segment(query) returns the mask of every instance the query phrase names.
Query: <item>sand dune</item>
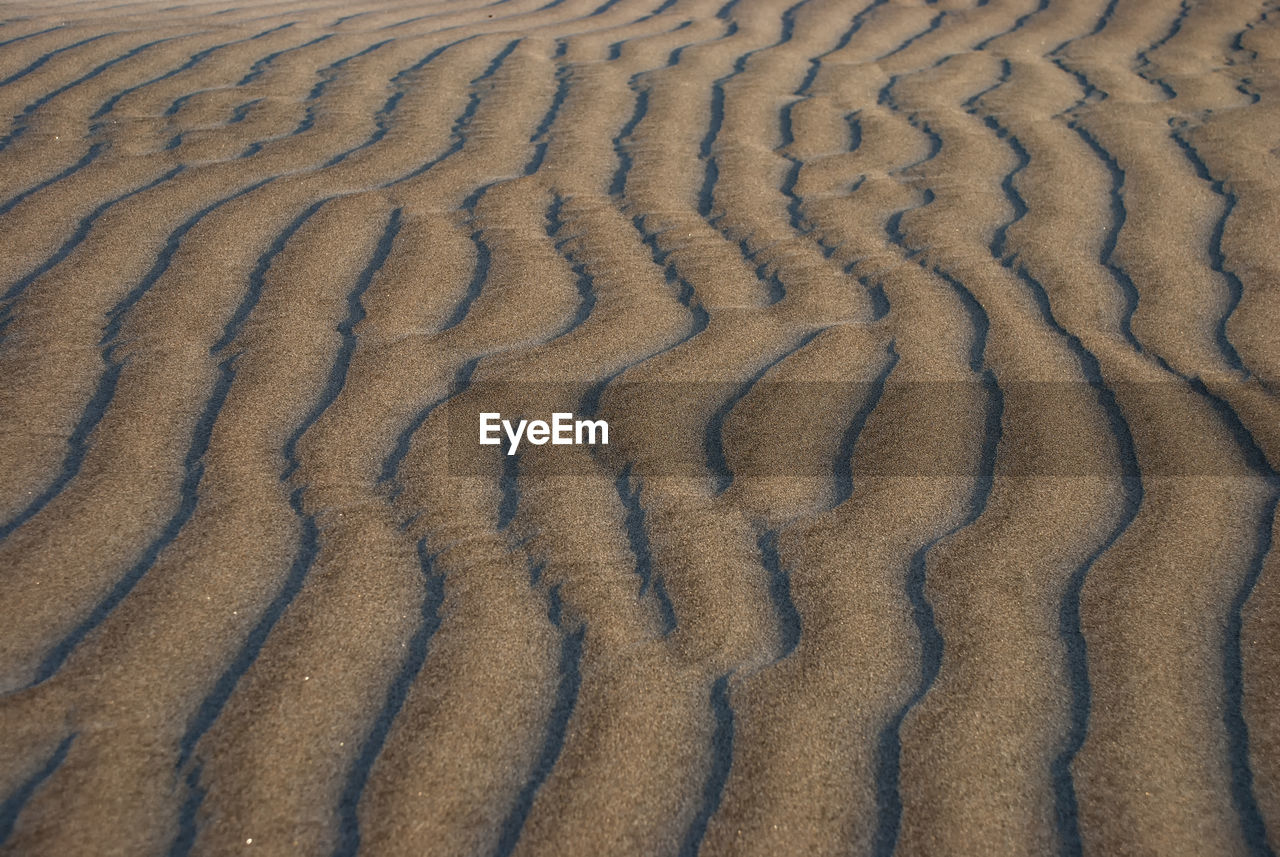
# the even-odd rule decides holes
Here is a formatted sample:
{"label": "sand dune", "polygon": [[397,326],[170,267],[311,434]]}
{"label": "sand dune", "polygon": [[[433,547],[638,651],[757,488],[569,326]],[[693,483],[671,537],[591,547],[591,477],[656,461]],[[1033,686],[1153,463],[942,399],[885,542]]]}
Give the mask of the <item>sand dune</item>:
{"label": "sand dune", "polygon": [[[188,3],[86,1],[0,4],[0,459],[0,853],[17,855],[430,854],[1274,855],[1280,848],[1280,566],[1274,549],[1280,468],[1280,10],[1274,2],[1138,0],[558,0]],[[517,456],[474,443],[477,413],[542,414],[564,409],[610,422],[609,446],[521,447]]]}

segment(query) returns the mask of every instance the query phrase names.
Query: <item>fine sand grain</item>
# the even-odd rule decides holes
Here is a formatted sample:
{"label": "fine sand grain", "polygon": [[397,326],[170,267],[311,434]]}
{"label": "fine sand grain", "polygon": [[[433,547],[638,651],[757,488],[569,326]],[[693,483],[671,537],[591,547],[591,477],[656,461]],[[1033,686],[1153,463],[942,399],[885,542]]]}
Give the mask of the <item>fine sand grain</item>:
{"label": "fine sand grain", "polygon": [[[1276,857],[1280,842],[1280,5],[1272,0],[356,0],[41,2],[0,2],[0,854],[9,855],[672,855],[1112,855]],[[545,417],[559,410],[610,422],[609,446],[480,447],[477,414]]]}

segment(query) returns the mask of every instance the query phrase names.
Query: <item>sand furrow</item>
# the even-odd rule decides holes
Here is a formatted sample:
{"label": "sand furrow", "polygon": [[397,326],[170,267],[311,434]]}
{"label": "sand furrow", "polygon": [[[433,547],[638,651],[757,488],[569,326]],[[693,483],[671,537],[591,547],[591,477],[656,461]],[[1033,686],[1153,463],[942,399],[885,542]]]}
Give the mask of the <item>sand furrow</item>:
{"label": "sand furrow", "polygon": [[[302,555],[306,555],[308,550],[307,548],[308,540],[310,540],[311,559],[307,559],[305,564],[298,572],[291,573],[291,577],[295,577],[300,576],[305,577],[307,573],[307,566],[311,563],[314,558],[317,548],[316,543],[315,526],[309,514],[308,517],[303,520],[301,529],[303,533]],[[215,353],[224,348],[234,340],[234,334],[239,323],[247,314],[250,309],[246,304],[242,303],[240,308],[232,315],[232,321],[228,322],[227,329],[225,329],[223,336],[212,348]],[[270,613],[274,613],[275,617],[279,617],[280,613],[285,610],[285,606],[290,605],[288,600],[283,602],[277,602],[271,608]],[[197,794],[203,792],[197,775],[188,782],[188,787],[195,789]],[[221,700],[225,700],[235,684],[231,686],[221,688],[214,692],[221,697]],[[294,507],[301,512],[301,495],[295,491],[292,500]],[[188,802],[183,811],[184,815],[194,814],[197,805]],[[196,741],[200,734],[192,734],[188,732],[188,737],[184,739],[184,744],[190,744]],[[219,713],[216,709],[209,714],[201,715],[205,720],[205,729],[210,722],[212,717]],[[298,591],[298,586],[301,582],[299,578],[291,581],[294,594]],[[248,667],[252,661],[244,661],[243,665],[239,669],[239,673],[243,673]],[[349,359],[349,352],[346,358],[342,358],[342,353],[339,353],[339,365],[344,365],[344,359]],[[382,675],[388,670],[374,670],[371,675]],[[265,634],[270,629],[270,625],[264,629],[260,623],[259,627],[262,628],[262,634]],[[367,674],[362,670],[352,670],[352,674]],[[354,343],[348,330],[347,339],[347,343]],[[291,443],[284,444],[288,453],[292,448]],[[248,812],[247,821],[252,821],[252,812]],[[205,847],[197,838],[196,843],[197,847]],[[258,645],[265,645],[260,635]],[[265,666],[261,669],[274,669],[274,666]],[[297,221],[290,229],[297,229]],[[330,386],[333,386],[333,380],[330,376]],[[330,398],[338,393],[330,393]],[[294,567],[298,568],[297,559]],[[288,233],[285,233],[282,238],[287,237]],[[257,657],[256,653],[251,655],[251,657]],[[307,536],[308,531],[313,535]],[[367,696],[366,692],[360,696]],[[312,600],[313,598],[322,596],[312,596]],[[252,693],[250,690],[245,693]],[[206,700],[205,708],[208,705]],[[287,766],[284,770],[289,770]],[[257,631],[254,635],[257,636]]]}
{"label": "sand furrow", "polygon": [[[84,686],[76,695],[87,712],[111,707],[111,700],[146,687],[149,675],[175,660],[202,659],[208,666],[148,692],[148,706],[112,716],[113,728],[86,738],[86,753],[116,747],[129,762],[116,768],[90,767],[64,781],[67,792],[92,807],[94,794],[130,792],[118,784],[139,776],[156,787],[110,811],[139,821],[114,827],[120,848],[146,851],[145,836],[164,842],[175,835],[191,768],[175,769],[175,764],[190,759],[197,739],[215,717],[301,582],[293,555],[309,534],[295,531],[286,487],[280,483],[276,456],[295,420],[285,410],[275,422],[253,418],[264,403],[295,402],[299,408],[322,387],[327,366],[307,360],[314,348],[307,327],[327,321],[314,313],[301,316],[290,329],[302,335],[273,336],[269,330],[245,334],[247,350],[236,359],[234,383],[210,432],[202,491],[189,526],[180,531],[131,595],[103,625],[95,645],[123,667],[110,678]],[[358,274],[353,259],[326,269],[310,260],[326,258],[314,249],[328,242],[322,227],[331,214],[322,212],[298,230],[294,244],[273,259],[273,275],[310,268],[302,280],[312,289],[332,276],[335,295]],[[171,749],[156,754],[143,724],[159,718],[172,724]],[[70,692],[82,664],[95,662],[91,656],[71,659],[47,692]],[[292,356],[293,372],[277,373],[264,369],[283,354]],[[295,281],[276,281],[286,303]],[[255,517],[224,513],[234,508],[257,510]],[[66,840],[53,838],[51,848],[66,847]],[[351,222],[329,225],[344,232]],[[163,816],[165,824],[143,822]],[[244,575],[245,568],[257,569],[257,575]],[[259,537],[244,540],[246,530]]]}
{"label": "sand furrow", "polygon": [[[107,340],[111,338],[118,326],[118,319],[151,288],[153,283],[167,270],[171,259],[188,232],[194,228],[200,220],[224,205],[261,185],[265,181],[272,181],[270,172],[267,180],[259,180],[237,190],[230,195],[213,201],[199,208],[196,215],[185,223],[167,239],[156,263],[149,272],[141,276],[141,280],[109,313],[110,322],[107,329]],[[40,268],[35,273],[39,275],[46,273],[47,269],[53,268],[67,256],[73,248],[77,251],[76,257],[85,259],[85,264],[95,264],[96,258],[88,247],[80,247],[81,239],[96,237],[88,232],[105,208],[101,206],[82,222],[76,234]],[[54,269],[54,275],[69,286],[85,276],[61,266]],[[222,171],[234,182],[233,173],[244,173],[248,168],[227,163]],[[12,287],[9,291],[25,290],[33,275],[29,275]],[[276,169],[289,170],[287,163],[279,163],[280,158],[276,158]],[[201,201],[209,200],[207,189],[210,184],[207,179],[202,184],[206,194]],[[34,306],[23,310],[33,314],[39,312]],[[21,326],[10,330],[20,338]],[[130,274],[122,272],[118,276],[122,279],[128,279]],[[99,267],[97,274],[98,278],[103,278],[104,274]],[[180,152],[170,156],[176,161],[180,156]],[[184,183],[185,187],[192,187],[192,183]],[[413,161],[406,161],[406,169]],[[30,456],[31,459],[39,460],[38,456]],[[213,169],[218,170],[221,166],[215,165]],[[172,187],[170,194],[178,189]],[[132,225],[134,229],[143,224]],[[105,278],[110,280],[112,276],[108,274]],[[111,240],[104,236],[100,240]],[[119,240],[114,234],[111,239]],[[189,173],[184,178],[191,177]],[[109,225],[104,224],[100,229]]]}
{"label": "sand furrow", "polygon": [[[1107,472],[1125,473],[1129,432],[1097,372],[1098,360],[1055,320],[1042,286],[1025,276],[1015,276],[1004,257],[1006,236],[1028,212],[1014,185],[1030,158],[997,124],[980,125],[951,106],[978,104],[1006,83],[1011,67],[974,64],[946,72],[948,61],[928,71],[894,79],[885,100],[939,136],[939,155],[919,167],[924,181],[937,188],[928,207],[903,218],[903,235],[921,262],[968,284],[990,322],[988,358],[1000,387],[1003,412],[995,482],[981,515],[940,548],[928,568],[927,594],[938,628],[941,659],[936,679],[904,725],[904,798],[907,802],[899,851],[926,853],[940,829],[968,826],[975,800],[1003,806],[1014,795],[1034,795],[1019,818],[1004,812],[1000,828],[967,828],[966,839],[999,850],[1039,853],[1055,845],[1055,794],[1043,771],[1051,767],[1061,734],[1044,715],[1028,720],[1024,711],[1052,711],[1063,706],[1061,642],[1052,630],[1072,574],[1089,565],[1126,525],[1124,486],[1094,477]],[[932,184],[930,174],[955,175],[946,165],[948,157],[991,166],[979,186],[1004,188],[1005,198],[975,193],[969,187]],[[1027,518],[1040,519],[1031,532],[1052,526],[1078,535],[1057,540],[1048,552],[1028,544],[991,549],[1009,539],[1020,540]],[[987,639],[972,626],[975,612],[990,607],[1007,616],[1039,615],[1039,621],[1001,628],[994,615],[976,626],[993,632]],[[1001,571],[1001,556],[1019,556],[1019,568],[1036,568],[1035,583],[1009,580]],[[1005,753],[997,761],[978,749],[996,728]],[[936,779],[938,765],[955,764],[955,773]],[[1054,474],[1057,479],[1028,482],[1024,474]],[[939,781],[957,784],[952,797],[936,788]],[[984,245],[999,267],[979,261]],[[1020,515],[1012,512],[1032,494],[1037,497]],[[926,245],[913,235],[946,237]],[[956,733],[958,723],[969,723],[967,739]],[[1023,778],[1001,783],[1002,777],[1022,771]],[[984,785],[965,784],[971,775]],[[927,214],[939,219],[925,226]]]}
{"label": "sand furrow", "polygon": [[[1268,534],[1274,513],[1273,472],[1257,446],[1254,437],[1226,399],[1207,388],[1197,377],[1203,374],[1210,379],[1209,383],[1221,390],[1222,386],[1209,366],[1221,361],[1210,344],[1216,325],[1206,318],[1198,326],[1204,344],[1198,346],[1200,356],[1194,356],[1197,346],[1194,339],[1188,342],[1185,328],[1183,338],[1177,343],[1162,339],[1154,343],[1155,359],[1160,366],[1185,378],[1189,373],[1197,376],[1190,380],[1191,391],[1203,396],[1201,408],[1216,415],[1226,433],[1228,448],[1235,447],[1244,460],[1204,467],[1204,472],[1218,474],[1240,471],[1245,468],[1265,480],[1261,485],[1255,482],[1250,490],[1247,483],[1241,486],[1243,493],[1234,501],[1240,504],[1237,514],[1242,521],[1255,521],[1252,527],[1261,534]],[[1206,701],[1209,710],[1221,706],[1223,731],[1217,733],[1214,740],[1227,743],[1226,760],[1230,773],[1219,770],[1218,777],[1228,776],[1234,784],[1228,792],[1239,816],[1239,828],[1233,830],[1230,824],[1223,830],[1211,833],[1203,827],[1192,828],[1201,840],[1210,835],[1225,837],[1229,842],[1241,842],[1235,836],[1241,836],[1249,848],[1256,853],[1266,845],[1255,800],[1248,785],[1247,739],[1243,738],[1243,726],[1239,712],[1238,690],[1233,690],[1237,681],[1231,677],[1239,672],[1237,656],[1232,653],[1238,645],[1238,619],[1234,618],[1256,579],[1257,572],[1248,569],[1256,568],[1269,549],[1269,539],[1260,537],[1251,557],[1246,553],[1236,556],[1234,577],[1241,588],[1234,597],[1224,592],[1215,597],[1220,610],[1226,611],[1228,627],[1225,639],[1207,649],[1219,648],[1226,653],[1222,679],[1226,686],[1222,701],[1215,700],[1212,691]],[[1123,152],[1133,152],[1130,169],[1142,170],[1143,145],[1158,141],[1159,137],[1149,135],[1121,144],[1113,138],[1104,143],[1105,131],[1083,129],[1087,117],[1103,110],[1112,101],[1108,99],[1098,105],[1085,108],[1079,123],[1082,134],[1100,157],[1106,161],[1114,177],[1117,242],[1106,252],[1104,260],[1118,277],[1126,281],[1133,295],[1129,317],[1135,319],[1130,340],[1145,353],[1139,342],[1143,331],[1137,326],[1143,310],[1142,301],[1150,299],[1152,282],[1167,284],[1171,278],[1168,273],[1161,275],[1158,265],[1153,271],[1150,262],[1144,262],[1140,255],[1128,252],[1120,242],[1125,240],[1126,229],[1130,236],[1144,228],[1145,221],[1128,216],[1131,209],[1143,217],[1145,210],[1138,208],[1144,198],[1139,196],[1131,203],[1129,193],[1120,196],[1127,173],[1120,167],[1120,156],[1112,156],[1103,146],[1120,147]],[[1171,496],[1162,491],[1165,506],[1197,506],[1202,509],[1221,508],[1230,499],[1214,492],[1214,486],[1205,486],[1197,492],[1185,491]],[[1124,79],[1108,72],[1104,76],[1090,67],[1084,78],[1104,79],[1110,88],[1131,87]],[[1159,181],[1150,173],[1142,176],[1142,186],[1156,188],[1178,175],[1166,166]],[[1139,728],[1144,715],[1136,712],[1128,716],[1117,711],[1117,720],[1131,728]],[[1085,744],[1082,755],[1089,753],[1091,741],[1106,733],[1100,728],[1092,732]],[[1180,197],[1194,199],[1195,186],[1186,183],[1187,190],[1181,192]],[[1202,253],[1207,262],[1201,264],[1201,269],[1214,267],[1210,251]],[[1189,653],[1173,651],[1167,656],[1174,661],[1189,657]],[[1170,788],[1171,786],[1147,781],[1147,789]],[[1180,269],[1175,282],[1188,280],[1186,271]],[[1194,217],[1197,210],[1195,204],[1188,204],[1184,209]],[[1160,312],[1160,293],[1155,293],[1156,306],[1152,314]],[[1182,240],[1195,247],[1195,240],[1189,235]],[[1138,445],[1140,460],[1145,444],[1140,439]],[[1198,231],[1202,236],[1211,231],[1202,225]],[[1193,815],[1205,816],[1207,812],[1202,811],[1188,811]],[[1162,85],[1166,94],[1172,96],[1172,88]],[[1195,264],[1189,259],[1186,264],[1195,271]],[[1141,819],[1144,815],[1138,809],[1134,816]],[[1217,490],[1228,491],[1232,489],[1224,485]],[[1225,561],[1219,558],[1216,563],[1220,568]],[[1193,776],[1199,779],[1206,775],[1198,772]],[[1200,293],[1213,292],[1201,286]],[[1167,731],[1166,725],[1152,727]],[[1134,526],[1143,524],[1141,515]],[[1168,38],[1177,32],[1176,24]],[[1158,823],[1164,826],[1167,822],[1162,818]],[[1190,303],[1185,297],[1179,304]],[[1164,195],[1176,192],[1170,188]],[[1228,526],[1240,526],[1233,521]],[[1158,47],[1163,41],[1152,43]],[[1232,400],[1237,397],[1227,393]],[[1100,719],[1095,714],[1094,723]],[[1153,817],[1150,824],[1157,824]]]}
{"label": "sand furrow", "polygon": [[[805,690],[802,677],[818,663],[830,668],[833,652],[844,658],[885,634],[912,636],[913,609],[902,593],[913,586],[907,572],[911,557],[941,536],[963,512],[965,480],[934,479],[931,486],[909,477],[921,464],[910,464],[918,440],[908,440],[900,447],[885,433],[881,418],[902,420],[913,410],[910,422],[934,443],[946,438],[970,437],[971,433],[948,431],[971,420],[984,421],[981,385],[958,384],[956,389],[978,395],[951,399],[920,395],[944,367],[952,376],[981,350],[980,339],[962,340],[930,357],[912,328],[895,328],[895,349],[903,355],[887,378],[877,404],[856,438],[851,496],[833,515],[780,536],[780,560],[789,567],[789,592],[799,612],[802,632],[792,657],[745,683],[746,709],[740,716],[742,765],[740,787],[731,776],[723,822],[713,828],[716,850],[769,852],[794,835],[804,835],[807,849],[831,852],[874,847],[877,817],[892,809],[881,784],[886,737],[895,734],[896,713],[910,697],[911,651],[894,658],[892,671],[878,670],[861,682],[861,695],[875,702],[850,713],[837,701]],[[894,313],[900,303],[908,312],[968,316],[963,304],[947,306],[945,295],[959,295],[944,283],[920,281],[894,252],[834,241],[875,270]],[[793,791],[785,804],[759,805],[750,784],[790,770],[803,771],[794,782],[822,783],[823,803],[803,807],[803,791]],[[868,532],[863,520],[875,520],[886,541],[862,558],[841,555],[834,532]],[[861,212],[871,230],[895,223],[898,200],[859,193]],[[890,485],[913,494],[914,515],[903,517],[896,503],[889,507]],[[840,584],[828,573],[844,563],[876,571],[863,579],[847,578]],[[948,445],[932,464],[965,460],[979,450]],[[874,604],[869,613],[837,617],[830,607],[840,603]],[[842,764],[824,774],[818,759],[837,751]],[[762,709],[763,699],[794,698],[784,711]],[[832,229],[826,212],[813,212],[818,232]],[[911,151],[899,135],[884,140],[896,152]],[[821,735],[822,754],[815,756],[806,746],[815,734]],[[857,153],[872,155],[875,145],[864,137]],[[876,474],[896,472],[909,478],[876,478]],[[853,588],[832,599],[832,586]],[[789,816],[805,820],[798,826],[785,821]],[[916,281],[900,298],[897,290]],[[933,291],[933,302],[918,300]],[[974,465],[954,464],[961,472]]]}

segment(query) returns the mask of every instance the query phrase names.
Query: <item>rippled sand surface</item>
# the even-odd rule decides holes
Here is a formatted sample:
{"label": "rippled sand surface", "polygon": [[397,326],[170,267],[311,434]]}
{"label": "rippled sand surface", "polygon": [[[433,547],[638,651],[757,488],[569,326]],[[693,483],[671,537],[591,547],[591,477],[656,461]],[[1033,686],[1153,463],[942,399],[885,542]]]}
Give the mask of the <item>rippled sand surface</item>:
{"label": "rippled sand surface", "polygon": [[[1274,2],[1138,0],[523,0],[420,2],[107,2],[0,3],[0,852],[7,855],[940,855],[1274,855],[1280,848],[1280,538],[1280,7]],[[478,410],[544,416],[557,409],[609,419],[610,446],[524,447],[514,456],[473,443]]]}

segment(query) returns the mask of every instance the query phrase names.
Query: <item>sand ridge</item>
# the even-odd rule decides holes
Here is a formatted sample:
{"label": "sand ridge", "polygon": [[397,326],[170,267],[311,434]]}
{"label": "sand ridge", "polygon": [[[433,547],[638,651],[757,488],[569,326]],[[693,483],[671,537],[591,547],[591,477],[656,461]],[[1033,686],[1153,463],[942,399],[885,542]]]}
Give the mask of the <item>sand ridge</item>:
{"label": "sand ridge", "polygon": [[[0,851],[6,854],[1212,854],[1273,855],[1280,846],[1280,570],[1273,550],[1280,485],[1277,109],[1280,11],[1271,2],[1139,0],[524,0],[417,2],[91,2],[0,5],[0,384]],[[449,453],[460,416],[491,402],[536,416],[563,407],[611,421],[617,444],[458,458]]]}

